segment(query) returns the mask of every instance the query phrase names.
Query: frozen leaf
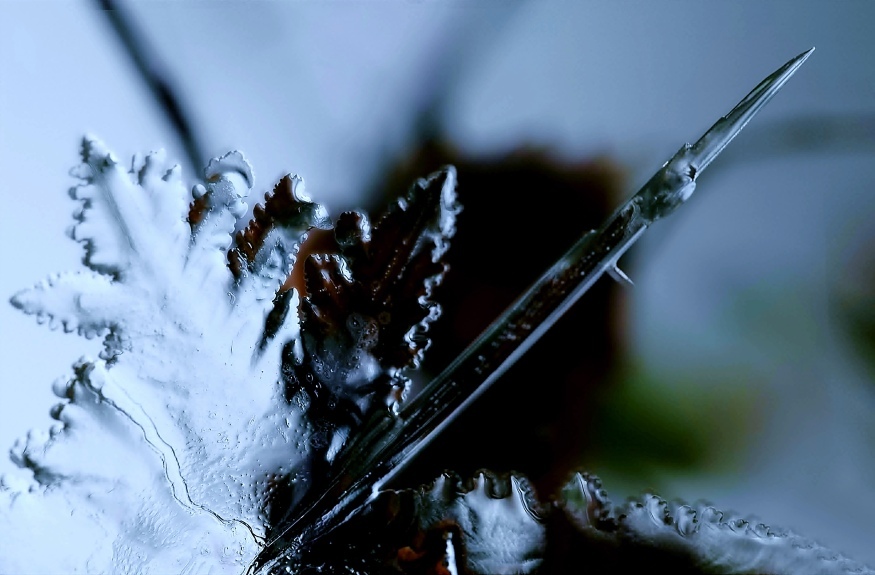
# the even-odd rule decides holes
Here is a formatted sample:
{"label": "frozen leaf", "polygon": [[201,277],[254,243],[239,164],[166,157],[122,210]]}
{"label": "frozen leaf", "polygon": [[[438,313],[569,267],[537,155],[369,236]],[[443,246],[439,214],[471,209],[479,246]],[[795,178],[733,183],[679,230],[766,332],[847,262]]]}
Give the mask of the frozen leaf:
{"label": "frozen leaf", "polygon": [[307,336],[323,339],[334,333],[349,331],[349,338],[360,340],[383,369],[397,369],[417,365],[428,342],[424,334],[428,327],[439,315],[439,306],[430,300],[434,286],[440,282],[445,271],[442,257],[455,230],[455,216],[460,208],[456,202],[454,169],[448,168],[426,179],[419,180],[412,188],[406,198],[399,199],[372,229],[366,217],[352,211],[339,217],[336,229],[339,257],[312,258],[306,262],[305,273],[308,296],[302,304],[302,322]]}
{"label": "frozen leaf", "polygon": [[[498,475],[485,470],[466,482],[448,473],[430,485],[415,489],[382,492],[359,514],[326,537],[304,545],[297,556],[271,573],[287,568],[296,573],[339,572],[378,574],[562,574],[582,572],[640,573],[657,568],[672,573],[700,574],[767,573],[774,575],[870,573],[874,571],[795,534],[719,511],[705,502],[693,506],[663,500],[651,494],[614,506],[597,477],[578,472],[556,497],[540,501],[524,476]],[[332,551],[343,547],[342,555]]]}
{"label": "frozen leaf", "polygon": [[[90,338],[111,328],[116,318],[120,317],[128,307],[137,304],[133,301],[126,301],[126,293],[118,293],[118,285],[108,276],[93,272],[78,272],[57,275],[49,278],[30,290],[21,292],[12,298],[11,303],[16,307],[29,314],[35,314],[40,318],[51,318],[52,327],[62,326],[66,332],[76,331],[80,335]],[[117,306],[114,310],[107,302],[115,302]]]}
{"label": "frozen leaf", "polygon": [[[162,257],[180,253],[186,243],[179,239],[185,235],[185,226],[178,216],[186,195],[180,179],[178,165],[168,165],[163,152],[149,155],[139,170],[135,165],[129,173],[121,167],[115,158],[100,141],[89,137],[83,140],[81,154],[83,163],[71,172],[82,180],[82,184],[70,189],[70,196],[83,204],[75,216],[77,223],[69,231],[72,238],[85,244],[85,264],[94,271],[118,277],[131,273],[145,273]],[[162,230],[160,235],[155,235],[155,230]]]}
{"label": "frozen leaf", "polygon": [[[870,574],[875,571],[791,532],[769,527],[755,520],[720,511],[705,502],[690,506],[680,502],[668,502],[650,493],[617,506],[611,502],[597,477],[585,474],[576,474],[563,490],[556,506],[564,517],[556,525],[572,525],[564,537],[555,536],[551,541],[562,542],[560,548],[551,550],[550,561],[573,565],[596,564],[612,572],[641,572],[657,564],[674,573],[728,574],[733,573],[769,573],[774,575],[837,574],[853,573]],[[555,566],[550,567],[556,572],[562,572]]]}
{"label": "frozen leaf", "polygon": [[[330,539],[317,540],[311,545],[305,545],[300,556],[285,567],[296,573],[331,572],[430,574],[520,574],[537,573],[543,562],[547,540],[546,510],[537,500],[532,488],[524,477],[484,471],[464,482],[456,475],[445,473],[432,484],[415,489],[382,492],[362,513],[333,532]],[[340,545],[346,550],[341,556],[331,551]]]}
{"label": "frozen leaf", "polygon": [[[162,152],[150,154],[125,171],[100,142],[86,137],[78,175],[84,180],[70,194],[82,203],[71,236],[85,244],[87,272],[58,275],[13,297],[12,303],[24,311],[86,336],[103,335],[105,348],[100,360],[83,359],[74,366],[73,374],[53,387],[63,402],[51,411],[57,423],[48,434],[32,432],[13,449],[13,461],[33,472],[33,483],[0,488],[0,502],[7,511],[0,518],[9,548],[21,552],[0,558],[0,570],[7,572],[90,572],[153,573],[244,569],[253,556],[266,529],[265,501],[274,476],[285,474],[306,456],[309,444],[300,406],[286,401],[281,374],[281,350],[299,333],[294,313],[272,322],[273,339],[266,342],[264,332],[276,300],[286,307],[297,305],[297,295],[276,297],[290,263],[278,267],[271,278],[256,282],[233,275],[226,258],[240,217],[246,212],[245,196],[252,181],[251,170],[239,151],[210,162],[203,183],[195,186],[192,207],[177,167],[168,165]],[[308,203],[309,215],[284,228],[283,241],[249,252],[289,263],[307,227],[324,223],[324,209]],[[66,535],[59,539],[43,536],[46,522],[60,521]]]}
{"label": "frozen leaf", "polygon": [[341,214],[334,231],[335,253],[313,254],[304,261],[304,280],[306,296],[301,303],[302,348],[300,357],[286,354],[285,371],[289,396],[303,390],[309,398],[309,418],[316,429],[315,451],[324,453],[327,460],[332,459],[344,442],[349,430],[359,425],[380,403],[377,397],[390,405],[400,402],[406,386],[403,370],[417,365],[428,343],[425,333],[429,324],[439,316],[439,306],[431,300],[432,290],[441,280],[446,269],[442,259],[454,230],[455,216],[460,209],[455,198],[455,170],[450,167],[416,183],[372,228],[366,216],[356,212]]}
{"label": "frozen leaf", "polygon": [[[85,272],[58,275],[16,295],[11,302],[27,313],[82,335],[104,337],[100,359],[83,358],[52,389],[62,401],[50,411],[56,422],[47,432],[31,431],[11,449],[12,460],[32,473],[30,481],[0,479],[0,530],[5,536],[0,571],[20,573],[183,573],[240,572],[281,536],[299,498],[327,493],[320,481],[369,413],[401,401],[408,370],[417,366],[429,343],[425,332],[439,314],[432,292],[445,273],[443,258],[456,224],[455,171],[451,167],[419,182],[373,226],[358,212],[342,214],[328,242],[326,211],[303,195],[301,179],[287,175],[255,210],[251,223],[240,226],[253,173],[240,152],[212,160],[189,198],[178,170],[157,153],[136,161],[126,172],[98,141],[86,139],[79,174],[84,182],[70,194],[81,203],[71,235],[85,244]],[[313,522],[331,529],[304,531],[264,569],[298,572],[477,574],[510,573],[559,573],[605,566],[616,571],[642,571],[656,564],[677,573],[873,573],[799,536],[718,512],[712,506],[672,504],[651,495],[615,507],[595,477],[577,474],[558,497],[539,500],[524,476],[483,472],[465,483],[450,474],[423,488],[379,492],[347,515],[319,516]]]}
{"label": "frozen leaf", "polygon": [[[331,253],[310,257],[306,281],[292,289],[285,286],[301,244],[313,229],[331,227],[325,210],[304,196],[302,179],[289,175],[280,181],[236,237],[253,173],[239,151],[212,160],[189,197],[177,166],[169,166],[162,151],[136,159],[126,171],[97,139],[84,139],[81,165],[73,172],[83,180],[70,193],[81,204],[69,235],[84,244],[86,272],[60,274],[14,296],[11,303],[25,312],[88,337],[103,336],[101,359],[82,359],[52,387],[62,401],[50,411],[57,423],[47,432],[32,431],[12,448],[13,461],[32,472],[32,482],[2,481],[0,522],[11,546],[21,552],[0,559],[3,571],[121,572],[132,573],[238,571],[250,563],[271,526],[268,515],[285,502],[282,491],[290,485],[310,486],[315,461],[326,461],[326,419],[320,388],[303,386],[309,397],[289,385],[295,369],[341,397],[355,418],[367,412],[365,401],[381,388],[399,402],[404,368],[415,364],[428,343],[421,333],[438,314],[430,292],[445,272],[441,257],[453,232],[455,174],[451,168],[418,184],[371,232],[364,215],[348,213],[339,220]],[[46,520],[59,524],[67,535],[58,541],[40,536]],[[336,449],[350,427],[334,428]],[[298,308],[309,334],[299,335]],[[306,286],[306,299],[301,306],[299,290]]]}
{"label": "frozen leaf", "polygon": [[[278,253],[291,253],[299,243],[303,233],[313,227],[324,228],[330,227],[330,221],[324,208],[311,202],[303,193],[303,182],[299,176],[287,175],[276,186],[272,193],[266,195],[264,204],[255,207],[252,219],[247,227],[236,236],[236,246],[229,254],[229,261],[232,270],[237,278],[252,273],[266,273],[265,268],[272,270],[271,260]],[[280,285],[284,282],[291,270],[291,262],[286,262],[279,274]]]}

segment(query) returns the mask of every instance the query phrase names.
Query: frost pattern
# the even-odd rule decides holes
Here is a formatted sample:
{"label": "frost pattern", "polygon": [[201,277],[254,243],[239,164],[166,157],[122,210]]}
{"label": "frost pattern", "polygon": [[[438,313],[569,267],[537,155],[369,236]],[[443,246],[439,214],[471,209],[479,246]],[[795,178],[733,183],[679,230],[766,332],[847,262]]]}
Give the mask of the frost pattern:
{"label": "frost pattern", "polygon": [[572,564],[588,562],[596,558],[620,571],[641,572],[656,560],[672,572],[733,574],[738,573],[762,573],[794,575],[875,574],[875,571],[788,530],[775,529],[751,519],[721,511],[706,503],[688,505],[681,502],[668,502],[652,493],[616,506],[611,502],[597,477],[585,474],[576,474],[563,490],[557,506],[578,532],[580,545],[564,558]]}
{"label": "frost pattern", "polygon": [[[293,263],[294,244],[311,226],[324,224],[324,209],[291,194],[307,214],[276,227],[283,241],[266,241],[251,253],[259,261],[235,277],[226,260],[238,220],[246,211],[245,197],[253,177],[243,156],[236,151],[209,163],[204,185],[195,186],[191,208],[178,166],[169,165],[163,152],[150,154],[127,170],[94,138],[84,139],[81,165],[72,172],[82,181],[69,194],[81,204],[69,236],[85,244],[85,272],[58,275],[14,296],[12,304],[41,320],[88,337],[103,336],[104,348],[98,359],[83,358],[53,388],[62,401],[51,413],[58,422],[48,433],[32,432],[13,447],[13,461],[33,471],[33,481],[20,486],[6,479],[0,493],[0,532],[5,533],[0,568],[4,572],[127,573],[240,572],[250,563],[267,528],[262,505],[274,477],[286,473],[306,456],[308,443],[301,409],[284,398],[280,372],[282,347],[299,333],[296,314],[285,314],[268,342],[264,337],[265,323],[275,306],[274,299]],[[280,299],[281,305],[295,307],[297,295]]]}
{"label": "frost pattern", "polygon": [[[285,567],[296,573],[419,574],[423,573],[493,575],[499,574],[640,573],[656,570],[669,573],[710,574],[832,575],[847,574],[871,575],[874,571],[798,535],[718,510],[705,502],[694,505],[666,501],[652,494],[614,505],[597,477],[577,472],[556,496],[540,500],[524,477],[484,471],[466,482],[451,474],[444,474],[432,484],[415,489],[382,492],[360,516],[337,529],[329,541],[316,541]],[[340,556],[333,550],[338,548],[346,550]],[[289,573],[281,568],[269,573]]]}
{"label": "frost pattern", "polygon": [[[488,471],[484,471],[464,482],[455,474],[445,473],[431,484],[415,489],[384,491],[358,516],[338,528],[329,541],[317,540],[290,564],[270,570],[270,574],[320,572],[370,574],[391,573],[428,574],[528,574],[541,572],[547,540],[546,509],[542,508],[527,480],[516,474],[499,475]],[[346,551],[340,556],[332,550],[339,547]]]}
{"label": "frost pattern", "polygon": [[[268,537],[288,521],[301,487],[318,490],[331,461],[372,410],[402,400],[407,370],[417,366],[429,344],[425,331],[440,313],[431,293],[447,269],[442,259],[456,225],[455,171],[450,167],[416,183],[372,229],[365,215],[349,212],[340,216],[326,249],[304,259],[302,279],[289,279],[297,255],[313,229],[332,226],[324,209],[303,195],[303,180],[291,174],[280,181],[246,227],[232,238],[247,207],[244,198],[253,181],[251,169],[239,151],[212,160],[189,198],[178,167],[169,165],[162,151],[146,156],[127,170],[94,138],[86,138],[71,197],[81,203],[69,236],[84,244],[86,271],[56,275],[12,297],[12,304],[53,327],[104,340],[99,359],[82,358],[52,388],[63,401],[51,410],[56,423],[46,432],[32,431],[11,449],[12,460],[32,473],[30,481],[0,479],[0,571],[12,573],[240,573],[248,568]],[[652,495],[614,506],[596,477],[577,473],[558,496],[540,501],[524,477],[483,472],[466,482],[448,473],[423,488],[381,492],[365,509],[322,539],[301,542],[281,572],[494,574],[563,573],[595,566],[619,572],[641,572],[657,564],[673,573],[875,573],[798,535],[725,514],[708,505],[672,504]]]}
{"label": "frost pattern", "polygon": [[[353,211],[340,216],[331,243],[302,262],[303,276],[295,284],[292,265],[312,230],[332,228],[326,210],[304,195],[302,179],[286,175],[253,211],[253,219],[235,235],[253,179],[250,166],[238,151],[210,161],[202,182],[187,193],[178,167],[169,165],[163,152],[149,154],[125,170],[97,139],[84,138],[81,165],[72,172],[82,182],[69,192],[80,205],[68,235],[84,244],[86,271],[55,276],[12,297],[12,304],[42,322],[88,337],[103,337],[103,350],[97,359],[81,358],[52,388],[63,401],[51,411],[57,422],[48,433],[32,432],[12,448],[12,460],[33,473],[29,483],[6,478],[0,484],[0,524],[6,536],[0,560],[1,572],[138,573],[240,572],[247,568],[275,524],[322,473],[349,433],[372,410],[396,405],[403,397],[407,381],[402,370],[415,365],[429,342],[424,332],[440,312],[429,296],[447,268],[441,260],[455,227],[455,173],[452,167],[419,182],[371,229],[366,217]],[[44,537],[47,524],[63,536]]]}

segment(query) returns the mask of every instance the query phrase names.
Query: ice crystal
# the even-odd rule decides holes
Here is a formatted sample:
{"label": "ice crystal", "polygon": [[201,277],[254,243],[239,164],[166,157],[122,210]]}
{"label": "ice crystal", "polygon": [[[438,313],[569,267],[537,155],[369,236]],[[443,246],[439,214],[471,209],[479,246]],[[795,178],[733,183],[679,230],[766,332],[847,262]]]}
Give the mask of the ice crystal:
{"label": "ice crystal", "polygon": [[[286,218],[274,233],[267,233],[247,273],[234,277],[226,259],[238,219],[246,213],[245,196],[252,181],[250,166],[237,151],[210,162],[203,183],[194,187],[192,207],[178,167],[168,163],[162,152],[150,154],[127,170],[95,138],[84,139],[81,165],[73,173],[83,181],[69,193],[81,206],[69,235],[85,245],[85,272],[58,275],[13,297],[13,306],[88,337],[103,335],[105,348],[98,359],[80,359],[69,378],[55,383],[54,392],[64,400],[51,412],[59,424],[47,434],[32,433],[12,450],[16,463],[33,470],[34,484],[5,488],[0,494],[9,510],[1,516],[5,538],[2,566],[3,572],[201,572],[220,567],[238,572],[249,562],[266,527],[263,505],[272,477],[288,473],[308,452],[308,432],[299,407],[285,399],[280,371],[282,346],[299,333],[294,313],[272,326],[273,338],[265,339],[265,320],[274,308],[274,296],[288,275],[294,243],[311,226],[325,225],[325,210],[295,195],[295,185],[286,191],[286,199],[300,207],[298,218]],[[45,538],[46,523],[54,523],[58,539]],[[281,303],[294,306],[294,295]]]}
{"label": "ice crystal", "polygon": [[[136,160],[127,170],[94,138],[85,138],[72,197],[81,204],[69,235],[85,245],[84,272],[57,275],[12,297],[13,305],[53,326],[104,340],[99,358],[83,358],[52,388],[63,401],[51,411],[58,423],[46,433],[32,432],[12,449],[13,461],[32,472],[31,481],[0,483],[0,531],[3,535],[0,571],[20,573],[240,573],[248,568],[309,492],[319,494],[332,463],[373,412],[393,412],[406,393],[408,370],[417,366],[429,344],[425,331],[440,313],[431,293],[446,271],[442,259],[456,225],[455,169],[448,168],[419,181],[372,226],[365,214],[347,212],[332,223],[324,209],[305,196],[301,179],[290,174],[279,182],[245,227],[239,227],[253,179],[250,167],[239,151],[212,160],[189,197],[179,169],[158,152]],[[618,570],[649,568],[654,562],[689,573],[873,573],[796,535],[724,515],[708,505],[669,504],[652,495],[614,507],[596,478],[578,473],[558,495],[540,500],[524,477],[483,472],[465,483],[450,473],[419,489],[384,490],[332,531],[279,556],[264,571],[378,573],[553,573],[599,565]]]}
{"label": "ice crystal", "polygon": [[[467,481],[446,473],[432,484],[415,489],[384,491],[357,517],[339,528],[330,540],[316,542],[299,557],[293,571],[303,573],[319,572],[378,573],[563,574],[594,569],[598,572],[641,573],[656,567],[671,573],[760,573],[804,575],[849,573],[870,574],[872,570],[789,531],[772,528],[754,519],[723,512],[703,501],[693,505],[665,501],[652,493],[615,505],[596,476],[577,472],[555,497],[541,501],[524,476],[483,471]],[[339,547],[346,550],[340,557],[331,550]]]}
{"label": "ice crystal", "polygon": [[[415,363],[428,343],[422,333],[437,314],[427,297],[444,270],[440,258],[453,231],[455,177],[451,169],[418,184],[370,234],[366,217],[350,212],[338,219],[336,253],[308,258],[305,299],[300,312],[308,333],[301,338],[297,310],[301,299],[297,289],[283,289],[307,230],[331,227],[326,211],[303,195],[303,180],[287,175],[254,211],[252,222],[233,237],[247,206],[244,200],[252,183],[251,167],[238,151],[213,160],[189,198],[178,167],[167,162],[163,152],[151,154],[125,169],[96,138],[84,139],[81,165],[72,173],[82,181],[69,194],[81,204],[69,236],[85,245],[84,272],[57,275],[13,297],[12,304],[41,320],[88,337],[103,336],[104,348],[98,359],[83,358],[53,389],[64,401],[51,411],[58,423],[48,434],[32,433],[12,449],[14,462],[34,472],[31,485],[5,485],[0,493],[7,512],[0,516],[7,550],[0,561],[3,572],[206,572],[218,568],[239,572],[252,560],[268,529],[268,515],[277,491],[299,492],[332,445],[335,452],[349,429],[347,418],[362,418],[376,390],[403,392],[401,368]],[[55,523],[63,537],[53,542],[42,535],[47,522]]]}

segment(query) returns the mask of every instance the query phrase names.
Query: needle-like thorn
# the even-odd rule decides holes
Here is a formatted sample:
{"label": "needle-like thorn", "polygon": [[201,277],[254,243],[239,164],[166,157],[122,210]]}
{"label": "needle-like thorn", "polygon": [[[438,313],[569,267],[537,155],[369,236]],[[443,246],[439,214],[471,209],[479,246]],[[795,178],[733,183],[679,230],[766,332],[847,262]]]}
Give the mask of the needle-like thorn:
{"label": "needle-like thorn", "polygon": [[598,229],[583,236],[479,337],[396,416],[385,414],[370,422],[336,460],[329,480],[322,489],[311,491],[291,513],[286,524],[276,526],[276,532],[257,558],[251,569],[259,570],[293,555],[298,547],[325,535],[355,513],[460,412],[510,367],[606,272],[628,279],[616,267],[616,262],[653,222],[668,215],[688,199],[695,189],[697,177],[810,56],[813,48],[796,57],[765,79],[725,116],[719,120],[693,145],[686,144],[633,196]]}
{"label": "needle-like thorn", "polygon": [[623,270],[619,268],[616,263],[607,269],[607,273],[616,281],[621,284],[631,287],[634,287],[634,283],[631,279]]}

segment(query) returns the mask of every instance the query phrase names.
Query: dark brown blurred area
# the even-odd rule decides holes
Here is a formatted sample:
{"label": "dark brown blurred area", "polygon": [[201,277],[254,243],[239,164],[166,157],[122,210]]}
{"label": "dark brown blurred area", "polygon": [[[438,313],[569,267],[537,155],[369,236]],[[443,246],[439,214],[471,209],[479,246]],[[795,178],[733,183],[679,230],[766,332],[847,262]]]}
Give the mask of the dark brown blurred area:
{"label": "dark brown blurred area", "polygon": [[[405,193],[413,181],[451,163],[458,171],[458,198],[464,209],[457,220],[457,231],[446,258],[451,268],[432,298],[442,306],[442,315],[429,332],[432,343],[420,371],[412,373],[416,390],[442,370],[583,234],[599,226],[620,201],[624,174],[620,167],[605,157],[565,164],[542,150],[522,149],[494,158],[469,158],[443,142],[428,141],[391,171],[378,195],[385,204]],[[566,480],[570,471],[584,465],[599,394],[619,356],[623,343],[622,297],[614,282],[602,279],[522,358],[406,468],[398,485],[409,486],[430,482],[446,468],[468,477],[481,467],[501,472],[513,470],[527,475],[541,494],[550,494]]]}

